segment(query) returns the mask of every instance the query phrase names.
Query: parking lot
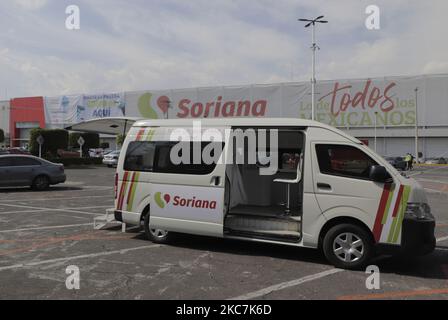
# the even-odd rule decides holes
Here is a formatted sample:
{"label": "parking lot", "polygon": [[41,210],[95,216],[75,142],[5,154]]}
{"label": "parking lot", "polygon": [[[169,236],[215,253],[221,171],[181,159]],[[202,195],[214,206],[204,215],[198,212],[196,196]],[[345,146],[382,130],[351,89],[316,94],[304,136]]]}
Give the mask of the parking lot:
{"label": "parking lot", "polygon": [[[381,257],[373,262],[380,268],[381,290],[367,290],[365,283],[368,275],[361,271],[354,272],[335,269],[327,263],[319,251],[247,242],[242,242],[184,235],[179,235],[174,242],[168,245],[156,245],[146,240],[144,234],[138,231],[122,233],[120,227],[113,227],[103,230],[93,230],[93,218],[104,213],[107,208],[113,207],[113,190],[114,170],[102,167],[93,167],[80,169],[67,169],[67,184],[55,186],[44,192],[33,192],[28,189],[16,189],[0,190],[0,299],[246,299],[448,299],[448,167],[427,167],[416,170],[412,173],[427,189],[431,207],[438,223],[436,233],[438,241],[436,250],[432,255],[405,261],[399,258]],[[66,268],[73,265],[80,269],[80,290],[68,290],[66,286]]]}

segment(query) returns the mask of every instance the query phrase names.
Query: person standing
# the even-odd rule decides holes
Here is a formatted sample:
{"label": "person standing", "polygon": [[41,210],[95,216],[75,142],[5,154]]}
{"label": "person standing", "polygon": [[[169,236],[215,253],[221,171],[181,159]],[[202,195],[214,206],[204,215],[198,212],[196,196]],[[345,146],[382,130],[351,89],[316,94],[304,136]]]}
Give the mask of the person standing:
{"label": "person standing", "polygon": [[406,171],[412,170],[411,169],[412,156],[408,153],[407,153],[404,159],[404,160],[406,163]]}

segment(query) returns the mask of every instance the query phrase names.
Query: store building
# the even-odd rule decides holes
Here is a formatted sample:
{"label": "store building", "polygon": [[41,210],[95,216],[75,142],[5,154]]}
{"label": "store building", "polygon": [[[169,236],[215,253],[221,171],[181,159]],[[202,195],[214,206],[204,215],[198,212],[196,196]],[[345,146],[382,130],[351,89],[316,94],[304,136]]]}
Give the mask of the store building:
{"label": "store building", "polygon": [[9,146],[9,133],[10,109],[10,105],[9,101],[0,101],[0,129],[2,129],[4,133],[4,138],[5,138],[3,142],[0,142],[0,148],[3,148]]}
{"label": "store building", "polygon": [[[247,117],[264,117],[311,118],[311,91],[309,82],[292,82],[275,84],[216,87],[163,90],[149,90],[130,92],[33,98],[21,98],[11,100],[10,139],[16,146],[26,144],[31,129],[35,127],[64,128],[88,120],[109,117],[133,117],[155,119],[176,118]],[[418,151],[425,157],[448,157],[448,74],[437,74],[408,77],[393,77],[321,81],[317,82],[315,116],[316,120],[336,127],[360,139],[380,154],[386,156],[401,156],[409,152],[414,154],[416,131],[418,136]],[[114,148],[115,137],[103,136],[102,140],[109,143]]]}
{"label": "store building", "polygon": [[45,128],[44,101],[43,97],[31,97],[27,98],[15,98],[10,101],[10,145],[13,147],[25,147],[29,145],[30,131],[35,128]]}

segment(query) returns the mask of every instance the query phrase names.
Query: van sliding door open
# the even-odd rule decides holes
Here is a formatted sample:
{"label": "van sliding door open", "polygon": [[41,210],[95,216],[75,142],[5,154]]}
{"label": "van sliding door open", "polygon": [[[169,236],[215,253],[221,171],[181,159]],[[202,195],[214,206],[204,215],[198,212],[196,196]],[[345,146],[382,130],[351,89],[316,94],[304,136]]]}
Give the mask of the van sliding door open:
{"label": "van sliding door open", "polygon": [[225,234],[231,236],[297,243],[301,241],[301,226],[303,189],[302,185],[304,140],[304,134],[299,129],[291,128],[233,128],[233,142],[228,144],[233,148],[233,162],[227,165],[226,180],[226,203]]}

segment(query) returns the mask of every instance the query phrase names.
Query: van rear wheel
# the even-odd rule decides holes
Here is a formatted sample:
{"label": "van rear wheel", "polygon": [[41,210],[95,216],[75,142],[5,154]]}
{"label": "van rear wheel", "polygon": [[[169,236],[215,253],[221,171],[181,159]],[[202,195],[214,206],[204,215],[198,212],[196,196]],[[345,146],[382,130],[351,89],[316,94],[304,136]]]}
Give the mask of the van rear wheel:
{"label": "van rear wheel", "polygon": [[338,268],[349,269],[359,269],[367,265],[372,256],[373,250],[373,245],[370,235],[362,228],[356,225],[350,224],[343,224],[332,227],[326,234],[323,241],[323,250],[328,261]]}
{"label": "van rear wheel", "polygon": [[171,233],[165,230],[152,228],[149,224],[150,220],[150,215],[149,213],[145,215],[144,224],[144,228],[147,239],[155,243],[166,243],[169,241],[171,237]]}

